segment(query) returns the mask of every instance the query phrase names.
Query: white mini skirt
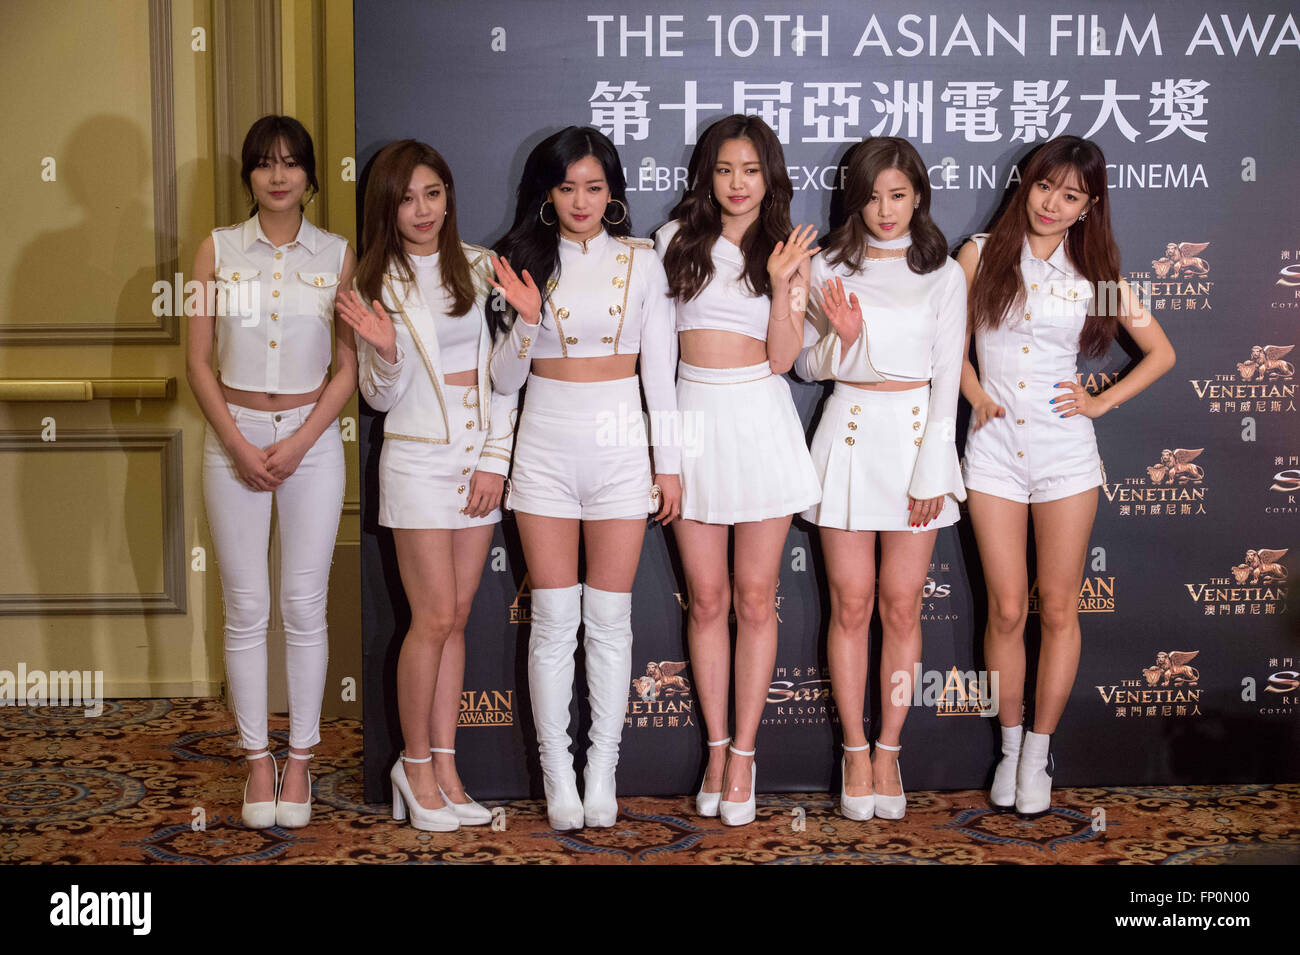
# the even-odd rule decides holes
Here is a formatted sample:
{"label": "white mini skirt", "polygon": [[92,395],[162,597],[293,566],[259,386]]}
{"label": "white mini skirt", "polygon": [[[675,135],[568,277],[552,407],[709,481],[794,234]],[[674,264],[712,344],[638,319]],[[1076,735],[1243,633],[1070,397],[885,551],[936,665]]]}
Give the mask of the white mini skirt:
{"label": "white mini skirt", "polygon": [[571,382],[528,375],[524,403],[516,438],[507,508],[515,511],[544,516],[588,520],[644,518],[660,506],[653,499],[648,436],[642,411],[639,377],[593,382]]}
{"label": "white mini skirt", "polygon": [[386,435],[381,450],[379,468],[380,497],[379,522],[381,526],[405,529],[458,529],[496,523],[501,520],[500,507],[481,517],[471,517],[466,513],[471,483],[487,434],[479,425],[478,404],[480,398],[478,386],[457,386],[444,383],[442,387],[447,406],[450,439],[447,444]]}
{"label": "white mini skirt", "polygon": [[677,389],[682,449],[682,518],[706,523],[729,525],[791,515],[818,503],[822,487],[809,453],[802,425],[786,379],[771,373],[768,363],[729,369],[703,368],[680,362]]}
{"label": "white mini skirt", "polygon": [[[922,528],[909,526],[908,492],[925,427],[930,390],[928,386],[904,391],[872,391],[837,382],[832,395],[827,399],[811,448],[812,460],[822,482],[821,502],[801,514],[805,519],[820,526],[849,530],[902,531],[920,532]],[[961,517],[956,503],[947,495],[939,515],[924,530],[950,526]]]}

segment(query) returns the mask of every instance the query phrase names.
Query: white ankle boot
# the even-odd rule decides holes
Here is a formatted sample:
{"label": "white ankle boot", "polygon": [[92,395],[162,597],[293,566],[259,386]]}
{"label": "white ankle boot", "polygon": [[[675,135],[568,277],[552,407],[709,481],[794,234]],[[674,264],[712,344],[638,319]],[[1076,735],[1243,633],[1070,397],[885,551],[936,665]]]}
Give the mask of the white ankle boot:
{"label": "white ankle boot", "polygon": [[1043,815],[1050,809],[1052,780],[1054,769],[1049,749],[1051,736],[1030,731],[1024,733],[1024,742],[1020,757],[1017,776],[1015,808],[1020,815],[1031,818]]}
{"label": "white ankle boot", "polygon": [[1015,810],[1017,773],[1023,741],[1023,726],[1019,724],[1013,727],[1001,726],[1001,748],[1002,756],[996,768],[990,793],[990,802],[993,808],[1000,812],[1009,812]]}
{"label": "white ankle boot", "polygon": [[581,585],[576,584],[568,588],[534,589],[531,593],[532,621],[528,657],[528,679],[549,820],[552,827],[558,831],[582,828],[583,808],[577,789],[568,731],[573,687],[577,630],[581,620]]}
{"label": "white ankle boot", "polygon": [[612,827],[615,823],[618,811],[616,796],[616,771],[629,694],[632,662],[631,593],[609,593],[586,585],[583,596],[584,645],[591,721],[584,782],[583,813],[587,827]]}

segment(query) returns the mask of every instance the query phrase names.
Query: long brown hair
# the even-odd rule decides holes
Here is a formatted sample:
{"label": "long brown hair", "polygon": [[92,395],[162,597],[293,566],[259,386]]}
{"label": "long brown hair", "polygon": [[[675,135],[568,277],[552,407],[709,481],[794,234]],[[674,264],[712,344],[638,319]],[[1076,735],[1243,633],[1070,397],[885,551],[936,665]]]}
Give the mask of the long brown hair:
{"label": "long brown hair", "polygon": [[398,207],[408,188],[414,171],[420,165],[429,166],[442,181],[446,195],[446,214],[439,230],[439,267],[443,286],[451,298],[450,315],[465,315],[475,303],[476,291],[469,263],[460,242],[457,226],[455,189],[450,169],[441,155],[427,144],[409,139],[388,144],[376,156],[369,171],[363,207],[362,254],[355,274],[358,288],[367,301],[381,300],[383,277],[391,266],[408,285],[416,282],[397,225]]}
{"label": "long brown hair", "polygon": [[785,240],[791,231],[789,207],[793,192],[779,138],[759,116],[734,114],[711,124],[695,148],[688,165],[688,190],[669,215],[681,223],[663,258],[671,295],[684,302],[694,298],[712,280],[715,270],[711,252],[722,231],[722,214],[713,194],[713,174],[721,146],[730,139],[747,139],[759,155],[766,190],[758,217],[748,228],[740,244],[744,262],[743,277],[755,295],[771,296],[771,282],[766,263],[776,243]]}
{"label": "long brown hair", "polygon": [[912,214],[909,231],[912,242],[905,255],[909,267],[915,274],[926,274],[940,268],[948,257],[947,240],[930,215],[931,191],[926,167],[915,147],[905,139],[894,137],[870,137],[853,147],[844,161],[844,208],[849,214],[845,221],[828,239],[825,255],[831,265],[843,265],[855,272],[861,269],[865,258],[869,231],[861,213],[870,201],[879,175],[887,169],[895,169],[907,176],[919,201]]}
{"label": "long brown hair", "polygon": [[1120,257],[1110,224],[1105,158],[1096,143],[1076,136],[1059,136],[1038,147],[1029,158],[1015,194],[985,241],[968,300],[968,313],[972,329],[990,329],[998,327],[1010,312],[1018,312],[1025,299],[1024,281],[1019,265],[1025,240],[1030,228],[1027,207],[1028,192],[1040,181],[1055,183],[1077,176],[1083,192],[1096,199],[1083,222],[1071,226],[1065,238],[1065,251],[1072,265],[1093,287],[1094,293],[1079,341],[1080,350],[1088,357],[1103,356],[1117,333],[1117,317],[1101,302],[1103,283],[1117,282],[1120,276]]}

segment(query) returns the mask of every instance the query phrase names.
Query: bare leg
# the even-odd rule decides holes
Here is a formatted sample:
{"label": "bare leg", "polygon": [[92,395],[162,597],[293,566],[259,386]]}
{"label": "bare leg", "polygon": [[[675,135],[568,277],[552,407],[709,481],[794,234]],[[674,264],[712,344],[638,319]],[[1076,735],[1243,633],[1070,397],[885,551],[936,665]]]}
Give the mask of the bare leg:
{"label": "bare leg", "polygon": [[[831,616],[828,633],[828,655],[832,692],[841,721],[844,745],[856,747],[867,745],[863,724],[866,684],[869,664],[868,645],[869,625],[874,606],[876,579],[875,552],[876,533],[871,531],[850,531],[821,527],[820,532],[829,584]],[[869,752],[845,752],[845,793],[851,796],[864,796],[873,794],[873,779]]]}
{"label": "bare leg", "polygon": [[1024,639],[1028,600],[1027,544],[1029,505],[971,490],[968,494],[968,504],[988,593],[988,616],[984,638],[986,668],[998,676],[998,720],[1003,727],[1014,727],[1022,722],[1026,664]]}

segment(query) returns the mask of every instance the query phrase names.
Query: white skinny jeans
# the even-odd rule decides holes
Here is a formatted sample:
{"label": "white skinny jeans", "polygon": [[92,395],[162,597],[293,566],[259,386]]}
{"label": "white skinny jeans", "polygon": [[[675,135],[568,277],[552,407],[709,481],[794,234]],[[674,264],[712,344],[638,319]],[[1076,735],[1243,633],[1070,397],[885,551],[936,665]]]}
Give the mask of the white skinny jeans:
{"label": "white skinny jeans", "polygon": [[[292,474],[273,492],[254,491],[239,479],[232,460],[210,427],[206,433],[203,461],[203,486],[207,514],[221,579],[225,613],[224,654],[230,695],[243,747],[254,751],[268,746],[266,637],[270,606],[268,555],[273,495],[281,544],[280,583],[290,718],[290,746],[302,749],[319,743],[319,724],[328,658],[326,610],[329,573],[344,493],[345,463],[337,420],[326,429]],[[247,441],[263,449],[293,434],[307,418],[315,404],[280,412],[265,412],[227,404],[237,426]]]}

